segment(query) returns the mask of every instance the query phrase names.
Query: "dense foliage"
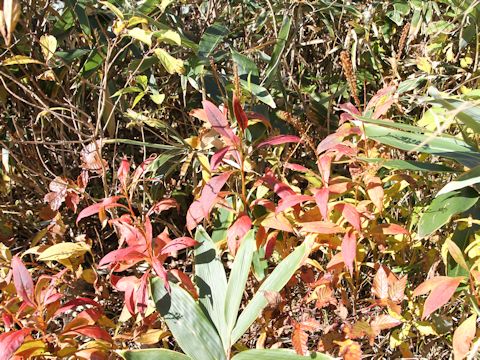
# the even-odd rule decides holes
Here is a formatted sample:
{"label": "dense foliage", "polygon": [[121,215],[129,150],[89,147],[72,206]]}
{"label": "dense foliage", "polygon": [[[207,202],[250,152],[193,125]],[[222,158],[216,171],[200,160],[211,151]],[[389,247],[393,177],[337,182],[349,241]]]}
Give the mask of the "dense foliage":
{"label": "dense foliage", "polygon": [[474,359],[480,351],[480,133],[479,51],[480,1],[463,0],[353,1],[329,0],[296,1],[50,0],[0,0],[0,88],[2,165],[0,169],[0,359],[153,359],[192,360],[417,358]]}

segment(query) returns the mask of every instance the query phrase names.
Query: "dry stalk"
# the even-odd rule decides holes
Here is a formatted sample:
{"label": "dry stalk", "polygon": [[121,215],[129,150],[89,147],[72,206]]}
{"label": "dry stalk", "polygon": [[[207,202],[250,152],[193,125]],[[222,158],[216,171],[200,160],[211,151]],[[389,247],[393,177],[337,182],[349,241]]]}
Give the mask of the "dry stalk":
{"label": "dry stalk", "polygon": [[340,55],[341,62],[343,71],[347,80],[350,89],[351,95],[354,99],[356,105],[358,108],[362,107],[357,93],[357,80],[356,75],[353,69],[352,63],[349,55],[347,51],[342,51]]}

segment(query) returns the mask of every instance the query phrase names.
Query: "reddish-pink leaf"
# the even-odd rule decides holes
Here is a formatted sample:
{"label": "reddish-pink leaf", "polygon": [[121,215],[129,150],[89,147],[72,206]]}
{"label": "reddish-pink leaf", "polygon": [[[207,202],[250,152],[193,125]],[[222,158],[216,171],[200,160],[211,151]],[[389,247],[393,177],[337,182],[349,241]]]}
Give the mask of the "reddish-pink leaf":
{"label": "reddish-pink leaf", "polygon": [[425,302],[422,315],[422,319],[426,318],[432,313],[447,303],[455,292],[458,286],[463,279],[463,277],[458,277],[438,276],[427,280],[421,284],[414,290],[413,295],[414,297],[422,295],[430,291],[430,293]]}
{"label": "reddish-pink leaf", "polygon": [[287,143],[297,143],[301,142],[301,138],[297,136],[291,135],[277,135],[263,141],[257,145],[257,148],[259,148],[270,145],[279,145]]}
{"label": "reddish-pink leaf", "polygon": [[469,352],[472,341],[475,336],[476,332],[476,324],[477,316],[474,314],[465,320],[455,331],[453,335],[453,344],[454,360],[460,360],[465,358]]}
{"label": "reddish-pink leaf", "polygon": [[235,135],[230,127],[226,118],[224,114],[212,103],[207,100],[202,102],[208,121],[216,132],[221,135],[227,145],[234,146],[238,146],[239,142],[239,138]]}
{"label": "reddish-pink leaf", "polygon": [[350,273],[353,274],[354,267],[353,265],[356,257],[356,253],[357,241],[355,233],[353,231],[349,231],[344,235],[341,246],[341,251],[344,262]]}
{"label": "reddish-pink leaf", "polygon": [[377,226],[379,227],[384,235],[395,235],[400,234],[409,235],[410,233],[404,228],[397,224],[381,224]]}
{"label": "reddish-pink leaf", "polygon": [[331,168],[332,156],[328,154],[327,154],[320,156],[318,160],[318,167],[320,174],[322,177],[325,187],[327,187],[329,183],[330,177]]}
{"label": "reddish-pink leaf", "polygon": [[123,188],[126,189],[128,176],[129,176],[130,168],[130,164],[127,158],[125,156],[122,160],[120,165],[118,169],[117,176]]}
{"label": "reddish-pink leaf", "polygon": [[189,237],[181,237],[175,239],[171,241],[161,249],[161,255],[169,254],[173,252],[177,251],[190,247],[194,246],[196,244],[195,240]]}
{"label": "reddish-pink leaf", "polygon": [[154,257],[152,260],[152,266],[156,274],[163,280],[165,287],[166,290],[170,293],[171,288],[168,281],[168,275],[166,270],[163,265],[163,264],[158,258]]}
{"label": "reddish-pink leaf", "polygon": [[372,119],[379,119],[382,115],[386,114],[389,109],[394,101],[393,93],[395,92],[397,86],[388,86],[378,91],[371,99],[367,105],[366,110],[368,110],[375,106],[375,109]]}
{"label": "reddish-pink leaf", "polygon": [[314,318],[310,318],[305,320],[300,323],[300,326],[302,330],[311,332],[315,331],[321,327],[320,323],[316,320]]}
{"label": "reddish-pink leaf", "polygon": [[172,198],[166,198],[168,199],[163,199],[152,206],[152,207],[148,212],[147,216],[151,214],[152,213],[159,214],[164,211],[174,208],[176,208],[178,212],[180,206],[176,200]]}
{"label": "reddish-pink leaf", "polygon": [[203,109],[194,109],[190,111],[189,115],[201,120],[205,122],[208,122],[208,117],[207,119],[206,111]]}
{"label": "reddish-pink leaf", "polygon": [[325,221],[314,221],[312,222],[308,222],[300,223],[298,224],[302,226],[301,231],[304,232],[309,232],[323,234],[330,234],[343,233],[345,230],[341,227],[331,222]]}
{"label": "reddish-pink leaf", "polygon": [[320,189],[314,194],[314,197],[320,212],[324,220],[328,221],[328,208],[329,192],[329,188],[325,187]]}
{"label": "reddish-pink leaf", "polygon": [[209,182],[206,184],[202,190],[200,198],[192,203],[187,213],[187,226],[188,230],[194,229],[204,218],[208,217],[211,210],[220,191],[230,176],[232,172],[226,172],[218,176],[211,178]]}
{"label": "reddish-pink leaf", "polygon": [[341,116],[341,123],[345,122],[343,121],[353,120],[357,115],[361,115],[360,111],[351,103],[343,103],[345,104],[340,104],[338,107],[345,112]]}
{"label": "reddish-pink leaf", "polygon": [[296,193],[286,184],[277,179],[274,173],[271,169],[266,169],[265,174],[264,176],[259,179],[261,181],[266,184],[267,188],[268,187],[276,193],[279,197],[283,199],[284,198],[291,195],[295,195]]}
{"label": "reddish-pink leaf", "polygon": [[117,290],[125,293],[125,305],[128,311],[133,315],[135,315],[135,290],[140,283],[140,279],[134,276],[119,277],[112,274],[110,281],[113,287]]}
{"label": "reddish-pink leaf", "polygon": [[76,334],[86,336],[95,339],[100,339],[108,342],[112,342],[112,339],[109,333],[105,330],[96,325],[87,325],[67,332],[62,335],[67,335]]}
{"label": "reddish-pink leaf", "polygon": [[148,298],[149,294],[148,290],[149,278],[150,274],[147,272],[141,277],[140,282],[140,284],[138,288],[135,292],[136,306],[137,311],[141,314],[143,315],[145,312],[147,308],[148,304]]}
{"label": "reddish-pink leaf", "polygon": [[329,135],[322,140],[318,146],[316,150],[318,155],[319,154],[328,150],[339,144],[343,141],[343,136],[341,136],[337,133],[334,133]]}
{"label": "reddish-pink leaf", "polygon": [[32,331],[27,328],[19,330],[7,332],[0,335],[0,360],[7,360],[11,358],[17,349],[21,346],[24,341],[25,337]]}
{"label": "reddish-pink leaf", "polygon": [[139,245],[135,246],[129,246],[129,247],[116,250],[110,252],[101,259],[98,266],[102,267],[112,263],[123,262],[133,262],[135,263],[143,260],[147,257],[144,253],[145,249],[146,250],[145,246]]}
{"label": "reddish-pink leaf", "polygon": [[227,241],[228,247],[231,253],[231,254],[235,255],[238,248],[240,244],[244,237],[251,228],[252,224],[250,217],[246,214],[242,213],[233,224],[227,231]]}
{"label": "reddish-pink leaf", "polygon": [[306,201],[314,201],[314,196],[294,194],[296,195],[291,195],[287,196],[280,200],[278,205],[275,211],[278,213],[283,211],[289,208]]}
{"label": "reddish-pink leaf", "polygon": [[23,300],[27,304],[33,307],[36,307],[33,301],[34,295],[34,286],[32,278],[26,267],[18,256],[14,256],[11,261],[12,268],[13,272],[13,279],[15,287],[17,293]]}
{"label": "reddish-pink leaf", "polygon": [[73,309],[77,307],[82,306],[91,305],[100,308],[100,305],[92,299],[80,297],[69,301],[66,303],[60,308],[55,312],[54,316],[58,316],[57,315]]}
{"label": "reddish-pink leaf", "polygon": [[91,205],[81,211],[78,216],[76,222],[78,224],[80,220],[98,213],[102,208],[123,207],[125,206],[116,202],[123,196],[113,196],[108,198],[104,198],[102,202]]}
{"label": "reddish-pink leaf", "polygon": [[216,170],[217,168],[223,160],[225,156],[228,152],[230,149],[231,148],[227,146],[219,150],[211,157],[210,164],[211,170]]}
{"label": "reddish-pink leaf", "polygon": [[360,215],[356,208],[353,205],[345,203],[343,203],[335,205],[335,209],[341,212],[343,216],[357,231],[361,231]]}
{"label": "reddish-pink leaf", "polygon": [[389,293],[389,286],[388,277],[383,266],[380,266],[375,276],[373,281],[372,294],[378,298],[381,299],[388,299]]}
{"label": "reddish-pink leaf", "polygon": [[383,330],[385,330],[390,329],[399,325],[403,323],[390,315],[383,314],[376,317],[372,321],[370,325],[375,335],[377,335]]}
{"label": "reddish-pink leaf", "polygon": [[245,130],[248,126],[248,119],[246,113],[245,113],[241,104],[240,101],[234,93],[233,98],[233,109],[235,117],[239,126],[242,130]]}
{"label": "reddish-pink leaf", "polygon": [[287,169],[300,172],[307,173],[311,172],[311,170],[302,165],[294,163],[287,163],[283,166]]}

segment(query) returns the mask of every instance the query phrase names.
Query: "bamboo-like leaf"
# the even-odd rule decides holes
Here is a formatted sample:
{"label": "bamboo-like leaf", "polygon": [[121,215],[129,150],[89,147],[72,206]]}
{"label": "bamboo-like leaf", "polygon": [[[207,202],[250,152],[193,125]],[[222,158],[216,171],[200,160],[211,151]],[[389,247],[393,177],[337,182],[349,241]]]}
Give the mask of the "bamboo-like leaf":
{"label": "bamboo-like leaf", "polygon": [[282,26],[278,34],[278,38],[275,46],[269,63],[266,72],[265,77],[262,83],[263,86],[268,87],[272,82],[275,77],[277,70],[279,64],[283,53],[284,52],[290,31],[292,21],[290,17],[285,17],[283,20]]}
{"label": "bamboo-like leaf", "polygon": [[155,278],[152,282],[152,294],[158,311],[164,319],[169,329],[180,347],[187,355],[196,360],[226,360],[226,355],[223,349],[221,340],[214,326],[206,316],[197,302],[193,299],[189,293],[175,283],[170,283],[171,289],[170,293],[166,290],[164,281],[160,278]]}
{"label": "bamboo-like leaf", "polygon": [[438,192],[436,196],[442,195],[452,191],[460,189],[480,183],[480,165],[479,165],[469,171],[464,173],[457,178],[446,185]]}
{"label": "bamboo-like leaf", "polygon": [[194,237],[198,244],[195,249],[195,281],[199,290],[199,302],[216,327],[226,350],[229,345],[227,339],[227,332],[225,316],[225,308],[227,288],[227,277],[222,263],[217,253],[215,244],[202,226],[198,226]]}
{"label": "bamboo-like leaf", "polygon": [[122,350],[117,352],[123,359],[128,360],[191,360],[191,358],[181,353],[166,349],[141,349],[139,350]]}
{"label": "bamboo-like leaf", "polygon": [[476,191],[470,188],[465,188],[465,189],[453,191],[435,198],[425,211],[420,220],[418,226],[418,236],[422,238],[429,235],[440,228],[450,220],[452,216],[467,210],[473,206],[478,200],[480,196]]}
{"label": "bamboo-like leaf", "polygon": [[308,356],[302,356],[297,354],[293,351],[285,349],[254,349],[250,350],[244,351],[235,355],[232,360],[293,360],[304,360],[308,359],[323,360],[332,360],[335,359],[325,354],[317,353],[313,353]]}
{"label": "bamboo-like leaf", "polygon": [[276,267],[270,275],[260,287],[258,291],[238,318],[235,328],[233,329],[231,342],[235,343],[261,314],[263,309],[267,306],[268,302],[264,294],[265,291],[274,291],[279,292],[286,284],[303,262],[309,253],[311,244],[306,241],[299,246]]}
{"label": "bamboo-like leaf", "polygon": [[199,45],[198,54],[199,58],[208,59],[209,56],[228,33],[228,29],[219,23],[215,23],[207,28],[201,39]]}
{"label": "bamboo-like leaf", "polygon": [[256,244],[255,243],[255,230],[250,230],[245,237],[241,245],[235,258],[228,282],[225,309],[228,332],[231,333],[235,325],[238,315],[239,310],[249,273]]}

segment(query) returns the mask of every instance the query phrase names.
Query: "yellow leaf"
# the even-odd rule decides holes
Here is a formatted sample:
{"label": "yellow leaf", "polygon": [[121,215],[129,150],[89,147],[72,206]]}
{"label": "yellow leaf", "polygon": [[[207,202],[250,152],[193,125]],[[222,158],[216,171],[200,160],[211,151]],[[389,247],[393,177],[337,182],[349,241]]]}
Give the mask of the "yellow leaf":
{"label": "yellow leaf", "polygon": [[42,261],[63,260],[68,259],[71,257],[78,257],[84,254],[90,250],[90,246],[83,242],[73,243],[67,242],[53,245],[48,248],[41,253],[38,259]]}
{"label": "yellow leaf", "polygon": [[170,335],[170,332],[160,329],[149,329],[148,331],[142,334],[137,338],[136,337],[135,342],[146,345],[152,345],[156,344],[162,340],[164,338]]}
{"label": "yellow leaf", "polygon": [[419,57],[421,58],[417,58],[416,64],[417,62],[417,68],[429,74],[431,73],[432,67],[432,66],[428,59],[424,57]]}
{"label": "yellow leaf", "polygon": [[437,333],[433,326],[433,324],[427,321],[418,321],[420,322],[416,322],[415,325],[416,328],[422,336],[437,335]]}
{"label": "yellow leaf", "polygon": [[136,27],[137,28],[130,29],[127,31],[127,35],[148,45],[149,46],[151,46],[152,42],[151,40],[152,34],[151,32],[143,30],[143,29]]}
{"label": "yellow leaf", "polygon": [[116,15],[119,19],[123,20],[124,19],[124,15],[123,14],[118,8],[111,3],[107,1],[100,1],[98,2],[105,6]]}
{"label": "yellow leaf", "polygon": [[43,64],[43,63],[37,60],[31,58],[27,56],[20,55],[16,55],[14,56],[9,58],[5,60],[0,64],[3,66],[15,65],[34,64]]}
{"label": "yellow leaf", "polygon": [[40,39],[40,43],[42,52],[44,57],[47,62],[51,59],[55,52],[57,48],[57,40],[54,36],[50,35],[42,35]]}
{"label": "yellow leaf", "polygon": [[172,56],[166,51],[162,49],[155,49],[154,53],[158,58],[168,73],[173,74],[175,73],[182,74],[185,72],[183,61],[179,59],[177,59]]}

